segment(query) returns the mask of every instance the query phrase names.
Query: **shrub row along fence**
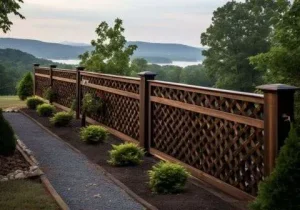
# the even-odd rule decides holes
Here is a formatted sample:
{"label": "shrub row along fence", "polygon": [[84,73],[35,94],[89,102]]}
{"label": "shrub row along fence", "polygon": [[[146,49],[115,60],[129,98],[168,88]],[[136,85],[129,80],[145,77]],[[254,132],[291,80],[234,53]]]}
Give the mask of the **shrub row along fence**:
{"label": "shrub row along fence", "polygon": [[87,121],[105,126],[111,133],[124,140],[139,143],[146,151],[163,159],[182,164],[195,176],[207,182],[240,199],[247,200],[251,199],[256,195],[258,188],[258,183],[273,170],[277,153],[288,133],[294,114],[294,93],[297,88],[285,85],[266,85],[257,87],[263,91],[263,95],[192,86],[165,82],[155,80],[155,74],[148,72],[140,73],[140,78],[133,78],[102,74],[84,71],[80,67],[75,70],[56,69],[54,65],[49,68],[43,68],[36,64],[34,68],[35,85],[34,89],[36,95],[43,97],[43,93],[50,87],[54,90],[58,97],[54,101],[55,106],[65,109],[69,109],[75,99],[77,106],[77,119],[80,115],[80,108],[82,97],[85,93],[90,93],[103,99],[106,107],[103,113],[90,115]]}

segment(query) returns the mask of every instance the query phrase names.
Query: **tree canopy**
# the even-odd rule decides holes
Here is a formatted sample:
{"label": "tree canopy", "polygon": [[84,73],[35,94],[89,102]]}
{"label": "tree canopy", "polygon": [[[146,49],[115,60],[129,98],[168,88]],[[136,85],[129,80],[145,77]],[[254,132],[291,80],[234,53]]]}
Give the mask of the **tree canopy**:
{"label": "tree canopy", "polygon": [[0,29],[5,33],[7,33],[10,29],[11,25],[13,24],[10,20],[8,16],[11,13],[21,18],[22,19],[26,18],[21,14],[17,11],[21,8],[20,3],[23,3],[23,0],[1,0],[0,3]]}
{"label": "tree canopy", "polygon": [[123,23],[121,19],[116,19],[114,26],[110,27],[105,21],[100,23],[100,24],[96,29],[97,36],[98,36],[96,40],[92,40],[91,43],[94,48],[91,52],[86,52],[78,57],[82,60],[81,64],[85,66],[88,70],[93,71],[98,71],[104,73],[114,74],[121,75],[130,75],[131,72],[130,67],[130,56],[132,56],[137,47],[136,45],[130,45],[126,47],[126,40],[123,34],[124,32]]}
{"label": "tree canopy", "polygon": [[272,30],[273,25],[277,22],[282,12],[285,11],[289,3],[287,0],[246,0],[246,2],[239,2],[231,1],[216,10],[213,15],[211,26],[201,36],[201,44],[210,47],[202,52],[205,57],[204,64],[209,76],[215,79],[217,87],[244,91],[253,91],[256,85],[263,83],[262,78],[263,72],[253,67],[248,60],[249,57],[269,50],[270,46],[269,36]]}
{"label": "tree canopy", "polygon": [[[300,0],[295,0],[291,7],[289,9],[283,16],[279,23],[276,25],[274,33],[271,40],[272,46],[269,51],[250,58],[252,64],[256,66],[257,69],[262,70],[266,72],[266,80],[270,83],[283,83],[292,85],[300,87],[300,20]],[[299,121],[300,119],[300,96],[297,92],[296,99],[296,116]]]}

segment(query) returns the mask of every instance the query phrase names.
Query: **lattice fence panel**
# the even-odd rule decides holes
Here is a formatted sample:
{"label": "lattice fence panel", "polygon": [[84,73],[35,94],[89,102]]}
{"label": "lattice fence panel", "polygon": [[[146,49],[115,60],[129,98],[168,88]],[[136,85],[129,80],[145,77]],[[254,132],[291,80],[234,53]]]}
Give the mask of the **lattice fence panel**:
{"label": "lattice fence panel", "polygon": [[95,114],[89,117],[107,126],[127,135],[131,137],[136,140],[140,139],[139,138],[139,100],[128,97],[110,93],[102,91],[87,87],[83,87],[83,93],[90,93],[99,97],[105,101],[104,111],[100,114]]}
{"label": "lattice fence panel", "polygon": [[153,103],[152,107],[153,111],[153,138],[152,147],[202,171],[215,177],[246,192],[255,195],[257,191],[258,182],[263,179],[263,130],[250,126],[212,117],[157,103]]}
{"label": "lattice fence panel", "polygon": [[37,95],[41,97],[45,96],[44,95],[44,93],[50,86],[50,78],[48,78],[36,76],[35,79],[36,80],[35,85],[36,96]]}
{"label": "lattice fence panel", "polygon": [[53,70],[53,77],[58,77],[72,79],[76,80],[76,72],[69,70]]}
{"label": "lattice fence panel", "polygon": [[124,82],[112,79],[102,78],[90,76],[82,76],[83,81],[84,80],[89,80],[87,81],[91,84],[94,84],[102,86],[116,89],[121,90],[128,92],[139,94],[139,84],[127,82]]}
{"label": "lattice fence panel", "polygon": [[224,97],[199,93],[191,91],[186,91],[178,89],[169,88],[157,86],[153,86],[151,90],[152,94],[150,95],[177,101],[184,102],[184,103],[196,105],[203,107],[217,110],[221,111],[235,114],[249,117],[257,119],[263,119],[264,108],[263,104],[256,103]]}
{"label": "lattice fence panel", "polygon": [[35,71],[35,73],[43,74],[48,75],[50,75],[50,69],[48,68],[36,68]]}
{"label": "lattice fence panel", "polygon": [[56,99],[53,101],[64,106],[70,108],[73,102],[76,98],[76,84],[57,80],[53,80],[53,89],[54,91],[57,95]]}

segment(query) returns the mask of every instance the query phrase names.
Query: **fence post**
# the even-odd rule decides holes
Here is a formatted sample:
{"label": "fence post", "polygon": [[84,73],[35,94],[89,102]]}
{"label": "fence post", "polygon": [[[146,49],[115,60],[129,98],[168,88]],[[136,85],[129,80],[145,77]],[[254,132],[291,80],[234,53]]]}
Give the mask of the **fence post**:
{"label": "fence post", "polygon": [[76,72],[77,70],[76,75],[76,119],[80,119],[81,99],[82,95],[81,86],[81,78],[80,71],[83,71],[85,68],[81,66],[77,66],[79,67],[76,67]]}
{"label": "fence post", "polygon": [[139,113],[140,127],[139,140],[140,146],[144,149],[146,153],[149,153],[150,143],[149,133],[150,134],[149,126],[151,122],[150,109],[149,103],[150,103],[149,82],[149,80],[154,80],[157,74],[152,72],[147,71],[137,74],[141,77],[140,84],[140,108]]}
{"label": "fence post", "polygon": [[53,85],[53,69],[57,67],[57,65],[50,65],[50,85],[51,89]]}
{"label": "fence post", "polygon": [[36,68],[37,68],[41,65],[39,64],[35,63],[37,64],[33,64],[33,68],[34,66],[33,71],[33,94],[35,97],[36,93],[36,78],[35,74],[36,72]]}
{"label": "fence post", "polygon": [[287,137],[290,130],[290,125],[294,120],[294,93],[299,88],[292,86],[280,84],[272,84],[268,85],[264,85],[256,87],[264,92],[264,158],[265,176],[268,176],[273,170],[275,166],[275,161],[279,151],[284,142]]}

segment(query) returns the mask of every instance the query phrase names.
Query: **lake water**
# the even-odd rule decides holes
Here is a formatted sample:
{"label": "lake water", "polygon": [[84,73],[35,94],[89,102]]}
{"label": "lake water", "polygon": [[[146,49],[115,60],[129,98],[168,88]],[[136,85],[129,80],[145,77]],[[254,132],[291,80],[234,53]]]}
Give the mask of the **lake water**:
{"label": "lake water", "polygon": [[[202,61],[193,62],[179,61],[173,61],[172,64],[161,64],[157,63],[157,65],[164,66],[169,65],[173,65],[182,67],[186,67],[192,65],[197,65],[202,63]],[[80,61],[81,60],[75,59],[71,60],[71,59],[69,60],[53,60],[51,61],[65,64],[74,65],[78,65]]]}

